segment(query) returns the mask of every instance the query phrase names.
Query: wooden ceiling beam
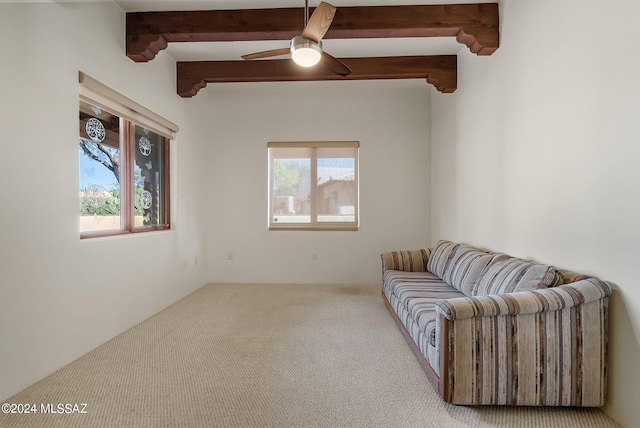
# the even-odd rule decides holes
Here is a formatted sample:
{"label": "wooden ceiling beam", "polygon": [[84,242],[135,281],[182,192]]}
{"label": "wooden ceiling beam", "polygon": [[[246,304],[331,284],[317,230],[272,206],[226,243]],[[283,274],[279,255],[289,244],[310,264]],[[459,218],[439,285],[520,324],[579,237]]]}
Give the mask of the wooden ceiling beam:
{"label": "wooden ceiling beam", "polygon": [[177,94],[185,98],[192,97],[209,83],[234,82],[268,82],[291,81],[349,80],[392,79],[412,79],[423,78],[441,92],[448,93],[455,91],[457,84],[457,55],[443,55],[439,56],[414,56],[355,58],[339,58],[354,71],[344,78],[319,65],[309,68],[299,67],[290,59],[246,61],[221,61],[177,62]]}
{"label": "wooden ceiling beam", "polygon": [[[301,33],[303,28],[303,8],[161,12],[138,12],[126,14],[126,55],[136,62],[145,62],[153,59],[159,51],[166,48],[168,43],[175,42],[251,41],[256,40],[288,40]],[[329,30],[323,39],[380,38],[427,37],[454,37],[478,55],[491,55],[499,46],[499,23],[497,3],[465,4],[339,7]]]}

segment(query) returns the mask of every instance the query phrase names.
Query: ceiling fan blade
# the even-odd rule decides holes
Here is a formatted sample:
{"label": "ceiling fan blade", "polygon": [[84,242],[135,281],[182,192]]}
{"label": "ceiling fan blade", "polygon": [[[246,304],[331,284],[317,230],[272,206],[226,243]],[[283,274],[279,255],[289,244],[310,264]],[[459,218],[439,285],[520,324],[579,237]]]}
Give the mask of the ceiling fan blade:
{"label": "ceiling fan blade", "polygon": [[336,7],[322,1],[314,11],[309,20],[307,25],[302,34],[303,37],[319,43],[328,30],[332,22],[336,12]]}
{"label": "ceiling fan blade", "polygon": [[258,52],[241,56],[243,59],[248,60],[258,59],[284,55],[292,53],[291,52],[290,48],[279,48],[281,49],[276,49]]}
{"label": "ceiling fan blade", "polygon": [[331,69],[331,71],[339,75],[344,77],[350,74],[352,70],[342,62],[329,54],[327,52],[323,51],[320,62],[325,66]]}

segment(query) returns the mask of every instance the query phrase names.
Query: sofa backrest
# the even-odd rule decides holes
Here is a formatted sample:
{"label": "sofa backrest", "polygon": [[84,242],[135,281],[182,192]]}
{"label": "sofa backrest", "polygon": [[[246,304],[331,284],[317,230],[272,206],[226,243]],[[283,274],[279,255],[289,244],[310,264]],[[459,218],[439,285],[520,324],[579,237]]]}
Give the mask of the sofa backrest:
{"label": "sofa backrest", "polygon": [[440,240],[437,244],[431,251],[427,264],[428,271],[443,279],[444,279],[445,273],[450,262],[454,255],[455,251],[459,246],[460,244],[444,240]]}
{"label": "sofa backrest", "polygon": [[487,251],[462,244],[442,240],[432,249],[427,265],[428,270],[442,279],[448,284],[469,296],[487,295],[532,290],[550,287],[563,283],[558,271],[554,267],[531,262],[509,256],[505,254]]}
{"label": "sofa backrest", "polygon": [[459,244],[441,240],[433,250],[428,263],[428,270],[438,276],[450,285],[462,292],[466,295],[470,295],[480,279],[481,274],[494,258],[495,256],[485,251],[463,244]]}
{"label": "sofa backrest", "polygon": [[513,257],[507,256],[494,259],[484,270],[476,286],[472,291],[470,295],[477,296],[507,293],[521,291],[528,291],[557,286],[562,282],[559,274],[556,269],[552,266],[534,263]]}

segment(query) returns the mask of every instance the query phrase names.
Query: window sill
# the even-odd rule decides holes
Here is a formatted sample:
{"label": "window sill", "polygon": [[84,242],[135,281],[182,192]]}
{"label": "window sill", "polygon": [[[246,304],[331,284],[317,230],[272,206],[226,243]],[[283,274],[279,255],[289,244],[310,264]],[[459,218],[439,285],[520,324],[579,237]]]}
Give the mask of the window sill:
{"label": "window sill", "polygon": [[300,225],[288,225],[286,226],[280,225],[276,226],[269,226],[269,231],[358,231],[359,227],[356,225],[348,225],[340,226],[336,225],[324,226]]}

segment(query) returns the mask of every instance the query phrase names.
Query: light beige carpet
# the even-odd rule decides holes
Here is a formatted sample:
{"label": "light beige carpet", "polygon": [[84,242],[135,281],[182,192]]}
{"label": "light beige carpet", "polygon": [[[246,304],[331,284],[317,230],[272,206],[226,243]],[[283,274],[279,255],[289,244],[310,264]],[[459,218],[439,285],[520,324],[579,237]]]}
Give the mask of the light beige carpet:
{"label": "light beige carpet", "polygon": [[[35,403],[39,409],[35,414],[0,414],[0,427],[398,427],[613,427],[618,426],[597,409],[458,407],[442,402],[382,303],[379,286],[299,285],[247,285],[209,284],[6,401],[10,403]],[[42,402],[57,410],[57,404],[86,403],[85,414],[42,414],[40,406]]]}

